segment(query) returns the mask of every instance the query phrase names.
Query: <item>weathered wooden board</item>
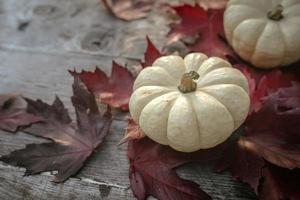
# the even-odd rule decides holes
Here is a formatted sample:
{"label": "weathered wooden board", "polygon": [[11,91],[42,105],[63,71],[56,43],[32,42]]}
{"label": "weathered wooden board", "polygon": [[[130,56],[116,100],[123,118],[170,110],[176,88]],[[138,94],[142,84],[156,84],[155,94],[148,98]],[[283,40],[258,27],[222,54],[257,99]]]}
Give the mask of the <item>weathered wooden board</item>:
{"label": "weathered wooden board", "polygon": [[51,181],[53,176],[49,173],[45,173],[41,175],[35,176],[22,177],[24,170],[0,164],[1,175],[0,178],[0,198],[4,200],[9,199],[24,199],[28,200],[45,199],[45,200],[52,199],[68,199],[72,200],[77,199],[109,199],[113,200],[128,199],[132,199],[133,197],[128,188],[121,188],[117,185],[109,184],[88,179],[71,178],[63,184],[56,184]]}
{"label": "weathered wooden board", "polygon": [[[112,60],[117,59],[122,62],[135,60],[141,58],[146,44],[144,39],[147,34],[158,44],[162,45],[163,36],[168,30],[166,23],[155,11],[146,19],[129,22],[125,22],[115,19],[99,4],[99,0],[0,0],[0,93],[21,93],[25,96],[32,98],[39,98],[50,103],[56,94],[60,97],[70,111],[72,118],[75,119],[74,110],[70,102],[72,78],[68,73],[68,69],[82,69],[91,70],[97,65],[109,75]],[[24,169],[13,167],[0,163],[0,199],[134,199],[129,187],[128,172],[128,162],[126,154],[126,145],[120,146],[116,145],[123,135],[126,124],[126,113],[115,112],[117,120],[113,122],[111,133],[100,148],[86,163],[82,170],[75,176],[63,184],[55,184],[51,182],[52,175],[48,173],[23,178]],[[239,182],[233,180],[228,173],[222,174],[215,174],[209,166],[194,164],[181,167],[178,171],[180,176],[197,182],[206,191],[216,199],[256,199],[250,189]],[[0,157],[16,149],[24,148],[25,144],[45,142],[47,141],[22,133],[13,134],[0,131]]]}
{"label": "weathered wooden board", "polygon": [[113,17],[109,13],[104,7],[100,5],[100,0],[9,0],[1,0],[0,26],[2,30],[0,33],[0,47],[4,48],[15,49],[32,50],[45,52],[75,52],[79,53],[99,55],[136,57],[141,58],[140,46],[145,47],[145,38],[148,34],[153,40],[162,40],[168,29],[164,21],[154,10],[147,20],[138,20],[130,22],[124,22]]}

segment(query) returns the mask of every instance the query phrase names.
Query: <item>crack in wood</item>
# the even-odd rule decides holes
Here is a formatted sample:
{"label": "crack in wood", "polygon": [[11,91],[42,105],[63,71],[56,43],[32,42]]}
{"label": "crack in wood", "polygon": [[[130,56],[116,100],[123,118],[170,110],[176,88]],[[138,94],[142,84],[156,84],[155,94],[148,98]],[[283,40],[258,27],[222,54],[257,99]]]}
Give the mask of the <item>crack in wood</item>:
{"label": "crack in wood", "polygon": [[95,180],[88,178],[84,178],[82,177],[78,179],[82,180],[81,181],[94,184],[101,186],[104,186],[111,187],[123,190],[128,190],[129,188],[129,186],[125,186],[117,184],[112,183],[108,183],[100,181]]}

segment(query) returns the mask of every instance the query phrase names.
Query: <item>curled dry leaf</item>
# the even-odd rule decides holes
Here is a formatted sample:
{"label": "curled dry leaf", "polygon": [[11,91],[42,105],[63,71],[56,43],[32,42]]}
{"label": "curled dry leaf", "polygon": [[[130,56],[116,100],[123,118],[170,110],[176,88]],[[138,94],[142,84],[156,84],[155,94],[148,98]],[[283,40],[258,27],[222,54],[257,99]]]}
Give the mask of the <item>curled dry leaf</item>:
{"label": "curled dry leaf", "polygon": [[141,139],[145,137],[145,135],[144,133],[138,125],[134,122],[132,118],[128,119],[128,126],[127,126],[124,138],[118,143],[121,144],[128,142],[128,141],[137,139],[137,140]]}
{"label": "curled dry leaf", "polygon": [[143,18],[147,16],[149,11],[151,11],[152,8],[154,3],[154,0],[102,0],[103,3],[107,9],[111,11],[112,14],[118,18],[128,21]]}
{"label": "curled dry leaf", "polygon": [[79,171],[85,161],[102,142],[104,138],[109,132],[112,119],[109,108],[104,113],[100,113],[93,95],[85,89],[77,78],[73,85],[73,93],[72,102],[76,112],[77,120],[77,129],[72,125],[68,112],[59,98],[56,98],[53,104],[49,105],[40,100],[34,101],[27,98],[28,106],[28,111],[42,118],[42,122],[34,124],[25,130],[25,132],[54,141],[50,143],[34,144],[27,145],[25,149],[17,150],[6,156],[2,156],[0,160],[13,165],[21,166],[26,168],[26,175],[36,174],[41,172],[57,170],[54,181],[57,182],[62,182]]}
{"label": "curled dry leaf", "polygon": [[133,83],[135,79],[131,73],[125,68],[118,64],[113,61],[111,76],[109,77],[101,70],[97,67],[94,72],[83,71],[79,73],[75,71],[69,71],[74,77],[78,77],[85,85],[89,90],[93,92],[97,100],[97,102],[107,104],[115,108],[120,108],[121,110],[128,111],[128,104],[130,96],[132,92]]}
{"label": "curled dry leaf", "polygon": [[0,128],[7,131],[16,132],[20,127],[27,126],[31,124],[39,121],[40,119],[39,117],[29,113],[26,110],[26,103],[23,98],[17,95],[11,94],[1,94],[0,97]]}

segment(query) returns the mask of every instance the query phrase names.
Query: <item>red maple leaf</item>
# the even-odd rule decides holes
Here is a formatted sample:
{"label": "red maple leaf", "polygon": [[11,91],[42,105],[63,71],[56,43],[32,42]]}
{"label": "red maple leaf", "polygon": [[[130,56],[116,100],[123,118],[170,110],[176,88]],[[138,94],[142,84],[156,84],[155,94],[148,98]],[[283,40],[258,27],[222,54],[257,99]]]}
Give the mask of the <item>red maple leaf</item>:
{"label": "red maple leaf", "polygon": [[26,103],[23,98],[17,95],[9,94],[1,94],[0,97],[0,128],[7,131],[16,132],[20,127],[27,126],[33,123],[40,121],[39,117],[29,113],[26,110]]}
{"label": "red maple leaf", "polygon": [[120,19],[128,21],[146,17],[151,10],[153,6],[154,2],[153,0],[141,0],[137,1],[131,0],[102,0],[103,3],[106,8],[115,16]]}
{"label": "red maple leaf", "polygon": [[[85,85],[89,90],[93,92],[96,97],[97,101],[101,103],[107,104],[115,108],[119,108],[124,111],[128,111],[128,105],[129,101],[132,91],[133,85],[135,78],[127,69],[113,61],[111,76],[109,77],[101,70],[97,66],[94,72],[83,71],[79,73],[75,71],[69,71],[74,77],[78,77]],[[147,43],[148,45],[144,55],[144,62],[140,62],[143,67],[150,66],[161,54],[153,44],[147,36]]]}
{"label": "red maple leaf", "polygon": [[156,143],[148,138],[146,138],[139,140],[133,140],[128,142],[128,156],[130,163],[129,175],[131,188],[135,196],[140,200],[146,199],[147,196],[151,195],[159,199],[194,200],[202,200],[211,199],[210,196],[200,189],[198,184],[187,180],[182,179],[176,174],[175,169],[185,163],[199,161],[212,161],[220,158],[224,149],[228,144],[229,141],[213,149],[200,151],[192,153],[184,153],[176,151],[167,146]]}
{"label": "red maple leaf", "polygon": [[99,111],[94,96],[85,89],[81,83],[76,79],[73,85],[73,93],[72,102],[75,108],[77,119],[77,129],[72,125],[71,120],[67,111],[58,96],[52,105],[48,105],[40,100],[34,101],[27,98],[28,106],[28,111],[42,118],[42,122],[34,124],[25,130],[25,132],[54,141],[50,143],[34,144],[27,145],[25,149],[17,150],[6,156],[2,156],[0,160],[10,164],[25,167],[26,171],[25,175],[36,174],[45,171],[51,171],[56,170],[59,172],[55,175],[54,182],[61,182],[73,175],[82,167],[84,162],[101,143],[109,131],[112,118],[109,108],[103,115]]}
{"label": "red maple leaf", "polygon": [[224,10],[211,10],[205,11],[202,7],[198,6],[183,5],[181,6],[173,7],[173,8],[179,16],[181,20],[179,24],[171,24],[171,29],[167,37],[167,45],[177,41],[188,37],[192,37],[197,38],[193,43],[187,45],[190,51],[196,52],[200,52],[204,53],[209,56],[216,56],[224,58],[229,55],[235,57],[235,55],[231,48],[226,44],[224,37],[223,18],[223,14]]}
{"label": "red maple leaf", "polygon": [[128,112],[128,105],[129,99],[132,93],[133,83],[135,79],[131,73],[125,68],[113,61],[111,76],[109,77],[101,70],[97,67],[94,72],[88,72],[83,70],[80,74],[74,71],[69,71],[74,77],[78,77],[85,85],[89,90],[93,92],[98,102],[110,105],[110,106],[121,109]]}

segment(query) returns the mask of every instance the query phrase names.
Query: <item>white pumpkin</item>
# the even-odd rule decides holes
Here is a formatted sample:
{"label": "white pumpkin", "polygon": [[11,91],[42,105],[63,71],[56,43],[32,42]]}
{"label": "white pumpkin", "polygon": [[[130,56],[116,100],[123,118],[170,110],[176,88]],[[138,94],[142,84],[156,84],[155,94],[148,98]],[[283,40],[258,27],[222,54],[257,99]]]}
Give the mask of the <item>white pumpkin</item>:
{"label": "white pumpkin", "polygon": [[254,65],[261,68],[270,68],[288,65],[299,60],[300,60],[300,0],[229,0],[224,16],[224,25],[226,37],[228,41],[239,56],[245,60],[250,62]]}
{"label": "white pumpkin", "polygon": [[152,67],[148,67],[142,70],[135,81],[134,86],[134,91],[130,99],[129,107],[131,115],[134,121],[138,123],[147,136],[160,144],[169,145],[176,150],[184,152],[189,152],[213,147],[225,141],[232,133],[236,129],[242,124],[248,113],[250,101],[248,93],[248,83],[245,77],[239,70],[232,68],[231,64],[220,58],[215,57],[209,58],[205,55],[200,53],[193,53],[187,55],[184,59],[175,55],[160,57],[154,62]]}

